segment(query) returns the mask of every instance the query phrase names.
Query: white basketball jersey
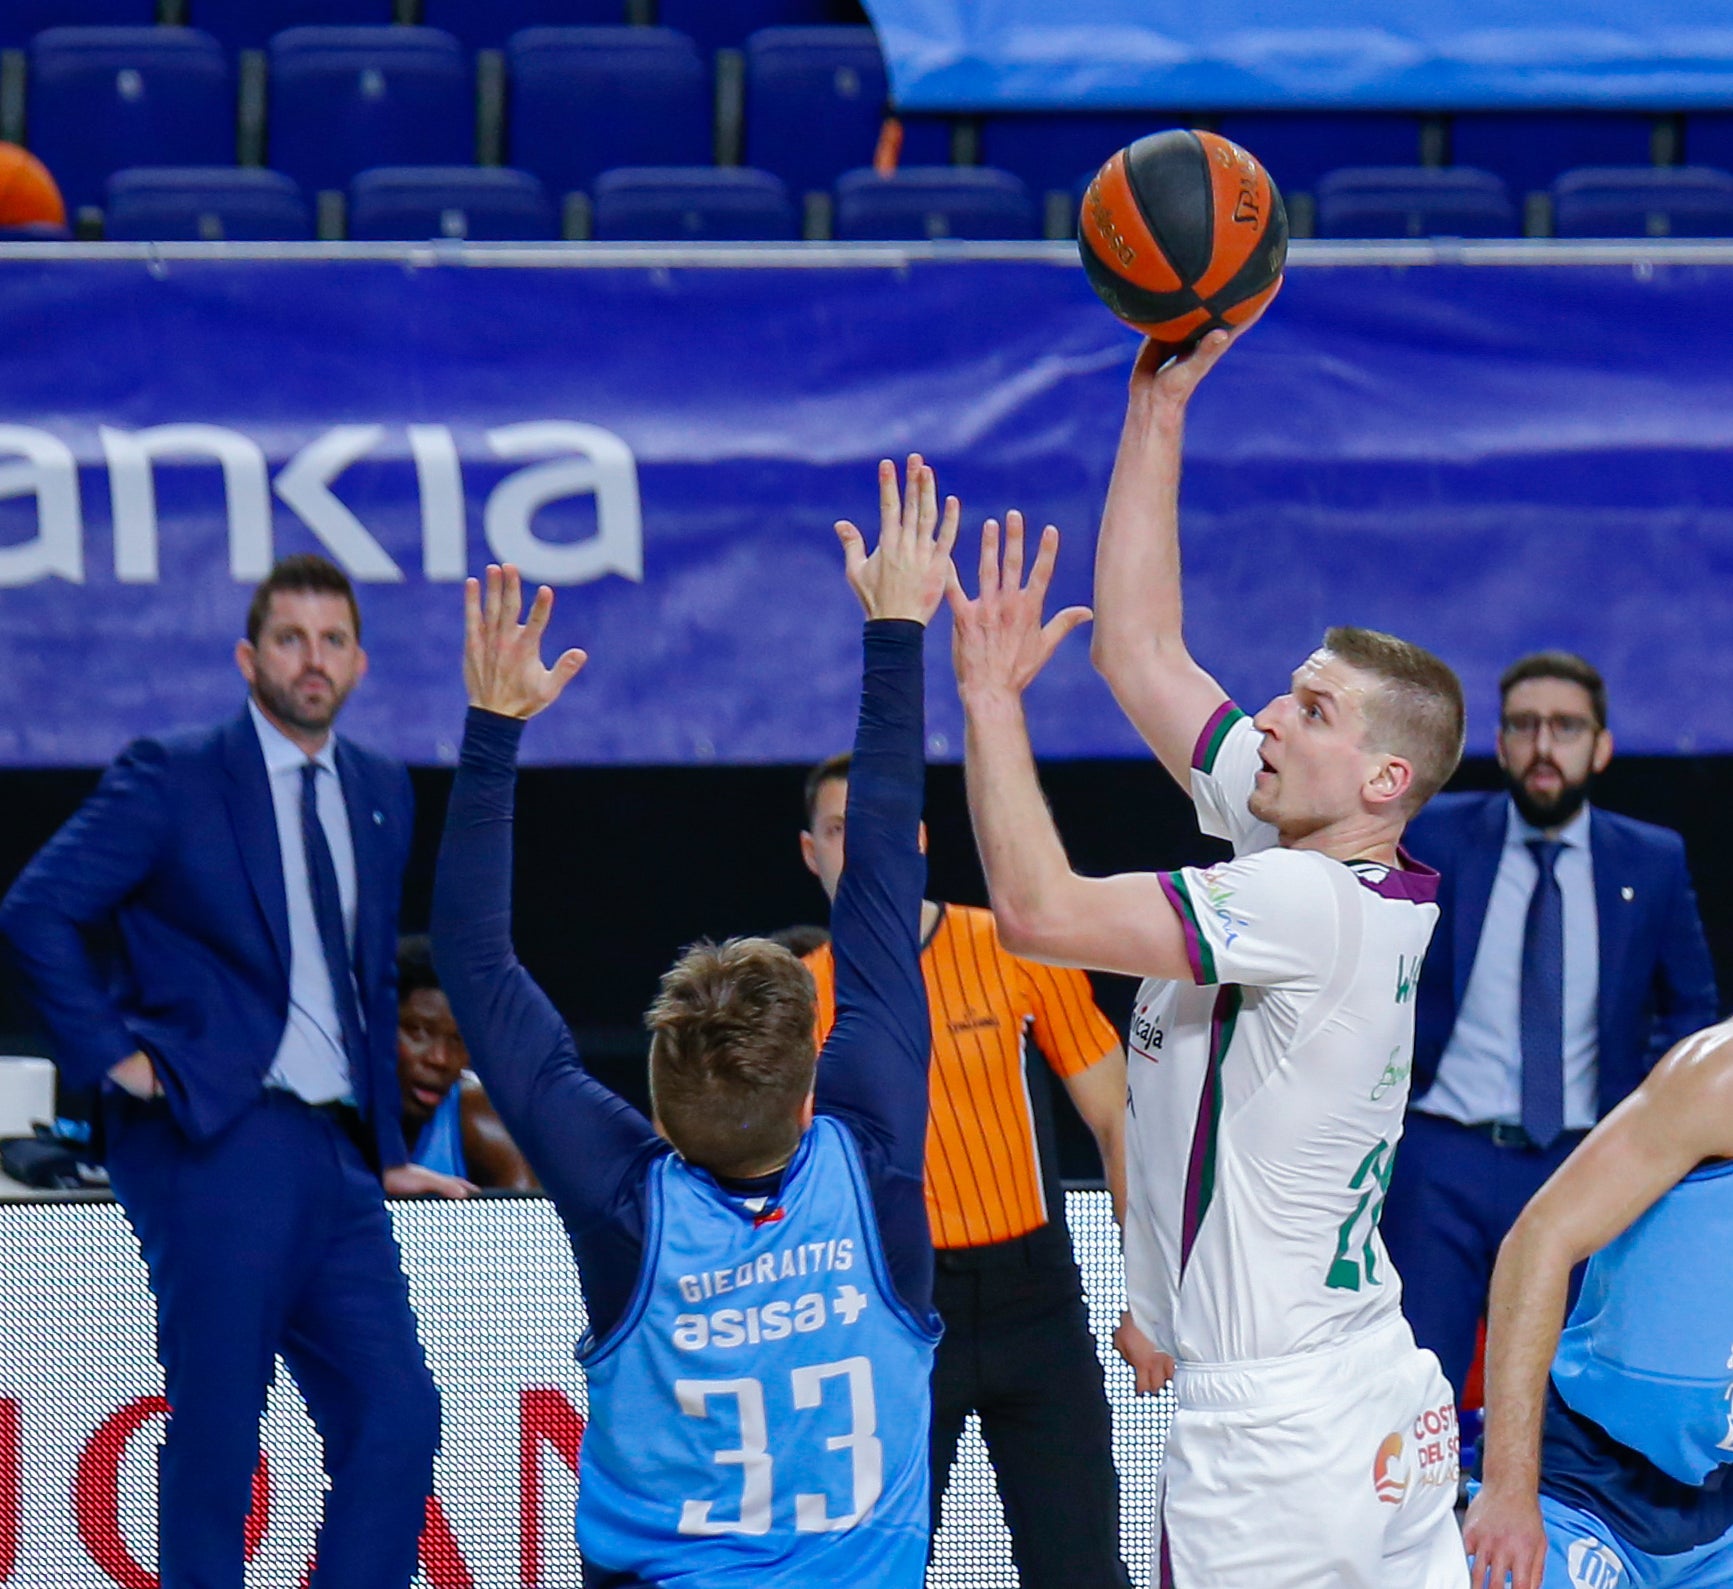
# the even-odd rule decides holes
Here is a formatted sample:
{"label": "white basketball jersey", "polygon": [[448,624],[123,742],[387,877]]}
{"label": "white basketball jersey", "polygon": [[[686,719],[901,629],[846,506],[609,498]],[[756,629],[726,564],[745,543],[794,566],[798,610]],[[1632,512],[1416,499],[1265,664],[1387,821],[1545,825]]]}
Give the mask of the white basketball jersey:
{"label": "white basketball jersey", "polygon": [[1247,811],[1263,736],[1228,703],[1207,724],[1194,757],[1193,792],[1202,831],[1233,842],[1234,861],[1162,875],[1162,887],[1185,925],[1194,983],[1147,980],[1140,990],[1129,1037],[1127,1281],[1134,1320],[1157,1345],[1192,1363],[1228,1363],[1282,1357],[1328,1345],[1399,1312],[1400,1290],[1377,1229],[1402,1124],[1412,1063],[1415,987],[1437,915],[1437,874],[1405,858],[1401,870],[1276,847],[1276,833]]}

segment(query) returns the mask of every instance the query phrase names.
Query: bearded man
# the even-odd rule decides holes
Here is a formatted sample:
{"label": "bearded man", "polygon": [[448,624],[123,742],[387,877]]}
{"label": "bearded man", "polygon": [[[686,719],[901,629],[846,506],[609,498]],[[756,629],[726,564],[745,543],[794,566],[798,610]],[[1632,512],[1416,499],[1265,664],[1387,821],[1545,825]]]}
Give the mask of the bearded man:
{"label": "bearded man", "polygon": [[1525,1205],[1599,1120],[1635,1088],[1667,1048],[1719,1015],[1714,974],[1679,835],[1590,805],[1588,794],[1614,754],[1604,680],[1589,662],[1568,652],[1548,651],[1520,658],[1503,674],[1497,755],[1506,791],[1438,796],[1409,824],[1409,848],[1441,873],[1440,918],[1419,982],[1412,1102],[1382,1221],[1385,1242],[1404,1283],[1404,1306],[1419,1345],[1433,1349],[1460,1400],[1500,1243]]}
{"label": "bearded man", "polygon": [[149,1268],[170,1415],[159,1466],[161,1589],[241,1589],[261,1415],[279,1355],[293,1372],[321,1438],[327,1490],[312,1589],[404,1589],[413,1575],[440,1428],[440,1401],[423,1354],[384,1195],[467,1195],[468,1183],[407,1162],[397,1084],[396,919],[413,828],[412,790],[404,767],[333,732],[339,710],[366,673],[359,606],[347,575],[324,557],[287,557],[256,588],[234,659],[249,694],[241,712],[218,727],[140,739],[123,752],[82,807],[30,863],[0,905],[0,929],[35,999],[67,1085],[100,1088],[108,1173]]}

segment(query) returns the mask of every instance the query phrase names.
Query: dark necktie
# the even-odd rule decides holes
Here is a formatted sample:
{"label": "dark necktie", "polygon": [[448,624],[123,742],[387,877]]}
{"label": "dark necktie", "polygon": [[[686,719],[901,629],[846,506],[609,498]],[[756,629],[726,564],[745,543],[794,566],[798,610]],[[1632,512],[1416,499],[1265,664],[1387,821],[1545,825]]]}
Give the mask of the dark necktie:
{"label": "dark necktie", "polygon": [[341,1028],[352,1092],[365,1110],[367,1095],[367,1052],[358,1007],[337,876],[317,804],[316,785],[319,767],[310,760],[302,766],[301,822],[310,891],[318,930]]}
{"label": "dark necktie", "polygon": [[1522,952],[1520,1017],[1521,1055],[1521,1125],[1539,1147],[1549,1147],[1563,1129],[1564,1085],[1563,1062],[1563,896],[1554,869],[1563,846],[1556,841],[1532,840],[1527,843],[1536,863],[1537,876],[1527,913]]}

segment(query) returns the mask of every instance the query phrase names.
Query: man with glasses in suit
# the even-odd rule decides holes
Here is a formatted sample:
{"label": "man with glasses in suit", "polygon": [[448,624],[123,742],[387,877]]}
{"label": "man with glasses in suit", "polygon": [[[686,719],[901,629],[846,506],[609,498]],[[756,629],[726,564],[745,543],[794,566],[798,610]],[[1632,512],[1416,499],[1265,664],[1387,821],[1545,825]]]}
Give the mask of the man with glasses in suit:
{"label": "man with glasses in suit", "polygon": [[1382,1222],[1387,1249],[1404,1283],[1404,1307],[1420,1345],[1434,1350],[1460,1401],[1499,1245],[1527,1202],[1597,1122],[1638,1085],[1662,1052],[1718,1017],[1716,982],[1679,835],[1594,807],[1587,797],[1614,752],[1603,677],[1581,656],[1550,650],[1522,657],[1503,674],[1497,753],[1505,791],[1437,796],[1408,826],[1412,853],[1441,872],[1440,919],[1419,982],[1412,1102]]}

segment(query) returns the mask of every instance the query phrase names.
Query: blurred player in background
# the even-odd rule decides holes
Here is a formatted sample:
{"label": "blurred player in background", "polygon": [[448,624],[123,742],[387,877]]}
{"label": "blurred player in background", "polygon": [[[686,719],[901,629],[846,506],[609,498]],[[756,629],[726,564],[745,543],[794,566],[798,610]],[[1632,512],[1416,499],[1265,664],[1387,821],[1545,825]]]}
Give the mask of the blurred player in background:
{"label": "blurred player in background", "polygon": [[818,1064],[811,976],[788,951],[759,938],[692,946],[670,970],[649,1013],[652,1123],[583,1070],[567,1027],[515,958],[510,937],[513,779],[521,722],[551,704],[584,661],[569,651],[548,671],[538,657],[553,597],[544,587],[522,628],[517,572],[489,569],[485,607],[469,585],[465,671],[471,707],[436,880],[433,936],[437,966],[480,1073],[567,1225],[590,1323],[582,1349],[591,1409],[581,1458],[578,1536],[588,1589],[704,1584],[705,1589],[916,1589],[924,1575],[929,1530],[926,1457],[931,1355],[939,1327],[931,1312],[932,1254],[922,1190],[929,1027],[917,955],[924,866],[917,842],[924,781],[922,635],[948,581],[958,505],[938,514],[931,471],[911,457],[904,500],[890,464],[880,466],[881,539],[869,558],[853,525],[840,525],[850,580],[868,616],[851,819],[854,852],[833,913],[840,1015]]}
{"label": "blurred player in background", "polygon": [[[1710,1589],[1733,1581],[1733,1242],[1733,1027],[1720,1024],[1680,1043],[1554,1174],[1517,1221],[1502,1247],[1493,1278],[1488,1336],[1485,1482],[1469,1508],[1465,1533],[1476,1589]],[[1589,1257],[1579,1300],[1560,1339],[1570,1271]]]}
{"label": "blurred player in background", "polygon": [[478,1078],[467,1069],[468,1054],[433,966],[430,940],[423,934],[399,939],[397,1064],[404,1134],[414,1164],[466,1180],[478,1188],[530,1192],[538,1189],[532,1172],[505,1129]]}
{"label": "blurred player in background", "polygon": [[[1046,1078],[1029,1070],[1031,1036],[1096,1140],[1117,1217],[1124,1201],[1125,1056],[1112,1027],[1097,1007],[1085,974],[1019,959],[1001,946],[990,910],[927,901],[922,903],[921,960],[933,1032],[925,1196],[937,1251],[934,1302],[946,1329],[934,1365],[931,1477],[934,1527],[965,1419],[976,1411],[995,1471],[1022,1589],[1087,1589],[1128,1583],[1119,1547],[1119,1493],[1108,1404],[1056,1172]],[[813,767],[806,782],[807,828],[800,836],[804,861],[834,901],[844,864],[849,758],[845,752]],[[820,1041],[834,1022],[834,957],[826,945],[805,957],[817,983]]]}
{"label": "blurred player in background", "polygon": [[1066,633],[1090,615],[1076,607],[1040,623],[1058,532],[1047,530],[1025,589],[1021,518],[1007,519],[1002,570],[995,525],[983,539],[978,600],[954,592],[956,666],[967,720],[966,768],[971,810],[1001,934],[1016,953],[1147,977],[1132,1019],[1125,1266],[1131,1311],[1118,1336],[1146,1391],[1173,1377],[1177,1404],[1163,1465],[1160,1582],[1186,1589],[1456,1589],[1467,1577],[1453,1510],[1458,1480],[1453,1399],[1433,1356],[1415,1348],[1376,1226],[1402,1121],[1413,1042],[1412,991],[1433,925],[1436,875],[1405,860],[1398,847],[1404,823],[1455,769],[1464,739],[1461,688],[1448,667],[1415,646],[1363,629],[1335,629],[1253,722],[1187,652],[1182,633],[1177,502],[1184,415],[1192,392],[1232,339],[1222,332],[1163,368],[1153,344],[1139,356],[1097,553],[1095,657],[1125,711],[1196,804],[1203,830],[1233,842],[1236,859],[1210,868],[1087,879],[1072,872],[1037,782],[1020,696]]}

